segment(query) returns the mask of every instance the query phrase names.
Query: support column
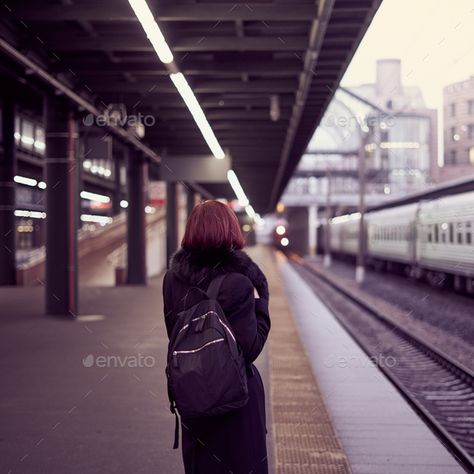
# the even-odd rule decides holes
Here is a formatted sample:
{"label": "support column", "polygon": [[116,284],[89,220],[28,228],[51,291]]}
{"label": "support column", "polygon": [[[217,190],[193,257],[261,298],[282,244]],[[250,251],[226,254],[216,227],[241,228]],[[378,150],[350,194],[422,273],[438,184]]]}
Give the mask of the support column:
{"label": "support column", "polygon": [[46,292],[45,301],[47,314],[55,315],[76,316],[78,311],[77,231],[78,187],[78,168],[76,158],[77,125],[72,112],[65,101],[53,96],[47,96],[45,100],[46,148],[46,180],[48,185],[46,191]]}
{"label": "support column", "polygon": [[190,215],[196,203],[196,195],[193,189],[192,189],[188,187],[186,193],[187,191],[187,217],[189,218]]}
{"label": "support column", "polygon": [[16,236],[15,219],[14,213],[15,209],[15,186],[14,177],[16,173],[16,158],[15,154],[16,148],[14,137],[15,111],[15,107],[14,98],[5,93],[2,102],[2,115],[1,119],[2,125],[3,154],[0,158],[0,286],[5,285],[16,285],[16,245],[15,240]]}
{"label": "support column", "polygon": [[123,156],[123,152],[116,143],[113,146],[114,186],[112,207],[113,215],[114,216],[118,215],[121,211],[120,202],[122,198],[121,187],[121,183],[120,170]]}
{"label": "support column", "polygon": [[127,284],[146,285],[147,281],[146,256],[146,230],[145,207],[145,193],[147,165],[141,153],[134,151],[129,151],[128,155],[127,166],[128,201],[127,242]]}
{"label": "support column", "polygon": [[178,217],[177,194],[177,186],[176,182],[167,182],[166,205],[166,244],[167,266],[168,267],[170,262],[170,258],[176,250],[178,245],[177,241],[178,231]]}
{"label": "support column", "polygon": [[309,248],[309,255],[314,256],[316,255],[317,245],[317,221],[318,207],[315,205],[313,205],[308,207],[308,214]]}

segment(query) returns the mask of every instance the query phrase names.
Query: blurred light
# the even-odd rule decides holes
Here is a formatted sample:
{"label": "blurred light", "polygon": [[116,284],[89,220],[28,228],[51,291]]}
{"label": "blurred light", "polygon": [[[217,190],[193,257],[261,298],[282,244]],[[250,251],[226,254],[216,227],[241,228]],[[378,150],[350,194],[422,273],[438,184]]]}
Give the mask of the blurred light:
{"label": "blurred light", "polygon": [[37,211],[19,210],[15,210],[13,214],[17,217],[26,217],[33,218],[42,219],[46,218],[46,213],[44,212]]}
{"label": "blurred light", "polygon": [[388,185],[384,185],[384,194],[390,194],[390,186]]}
{"label": "blurred light", "polygon": [[92,222],[104,225],[112,222],[114,220],[110,217],[106,216],[93,215],[87,214],[82,214],[81,217],[81,221],[86,222]]}
{"label": "blurred light", "polygon": [[45,150],[46,147],[44,142],[37,140],[35,141],[34,142],[34,148],[41,151]]}
{"label": "blurred light", "polygon": [[228,180],[232,187],[234,192],[239,200],[239,204],[243,207],[249,205],[249,201],[239,181],[237,176],[233,170],[228,170],[227,175]]}
{"label": "blurred light", "polygon": [[257,213],[255,215],[254,221],[255,219],[256,224],[260,227],[264,225],[264,219],[259,215],[261,214]]}
{"label": "blurred light", "polygon": [[155,212],[155,208],[151,206],[147,205],[145,208],[145,213],[151,214]]}
{"label": "blurred light", "polygon": [[120,207],[126,209],[128,206],[128,201],[124,200],[121,200],[120,203]]}
{"label": "blurred light", "polygon": [[385,122],[381,122],[380,124],[380,128],[383,130],[387,129],[387,124]]}
{"label": "blurred light", "polygon": [[276,207],[277,212],[280,213],[284,212],[285,208],[285,205],[281,202],[279,202]]}
{"label": "blurred light", "polygon": [[276,228],[276,233],[279,235],[284,235],[286,231],[286,229],[284,225],[278,225]]}
{"label": "blurred light", "polygon": [[21,136],[21,143],[28,145],[33,145],[34,143],[34,139],[33,137],[29,137],[22,135]]}
{"label": "blurred light", "polygon": [[41,189],[46,189],[47,185],[44,181],[40,181],[37,186]]}
{"label": "blurred light", "polygon": [[110,169],[105,169],[104,174],[104,176],[109,177],[110,177],[112,173]]}
{"label": "blurred light", "polygon": [[86,169],[90,169],[92,165],[92,162],[89,160],[85,160],[83,163],[83,167]]}
{"label": "blurred light", "polygon": [[289,239],[285,237],[283,237],[280,242],[280,244],[284,247],[288,246],[289,244]]}
{"label": "blurred light", "polygon": [[351,220],[359,219],[361,215],[360,212],[355,212],[355,213],[338,216],[335,217],[331,219],[331,223],[336,224],[345,222]]}
{"label": "blurred light", "polygon": [[81,198],[93,201],[104,203],[109,203],[111,199],[107,196],[94,193],[85,191],[81,191],[80,196]]}
{"label": "blurred light", "polygon": [[155,20],[146,0],[128,0],[134,12],[141,24],[147,36],[159,58],[163,63],[168,64],[173,61],[173,55],[156,21]]}
{"label": "blurred light", "polygon": [[443,230],[447,230],[448,228],[448,223],[445,222],[441,224],[441,229]]}
{"label": "blurred light", "polygon": [[244,224],[243,227],[243,231],[245,232],[249,232],[251,230],[251,226],[248,224]]}
{"label": "blurred light", "polygon": [[35,186],[38,184],[37,180],[34,179],[16,175],[15,177],[14,175],[14,180],[16,183],[25,185],[30,186]]}
{"label": "blurred light", "polygon": [[460,135],[458,134],[454,134],[453,136],[453,140],[455,141],[459,141],[460,139]]}
{"label": "blurred light", "polygon": [[208,122],[202,109],[186,79],[182,73],[171,73],[170,77],[191,113],[204,138],[215,158],[219,159],[223,159],[225,155],[211,127]]}
{"label": "blurred light", "polygon": [[256,214],[252,206],[250,204],[245,207],[245,210],[248,216],[253,219],[255,218]]}
{"label": "blurred light", "polygon": [[277,122],[279,120],[280,116],[280,107],[279,96],[276,94],[274,94],[270,96],[270,117],[273,122]]}
{"label": "blurred light", "polygon": [[417,142],[382,142],[379,146],[383,149],[416,149],[420,148],[420,144]]}

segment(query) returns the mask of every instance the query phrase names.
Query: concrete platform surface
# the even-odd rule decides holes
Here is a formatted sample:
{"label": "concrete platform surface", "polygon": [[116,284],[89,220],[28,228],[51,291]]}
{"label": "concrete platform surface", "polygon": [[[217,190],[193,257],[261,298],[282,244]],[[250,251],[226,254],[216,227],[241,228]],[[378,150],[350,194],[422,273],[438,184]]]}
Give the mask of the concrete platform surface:
{"label": "concrete platform surface", "polygon": [[465,472],[384,375],[378,370],[361,349],[352,339],[304,280],[285,259],[280,258],[280,268],[290,304],[315,375],[343,447],[348,457],[353,474],[460,474]]}

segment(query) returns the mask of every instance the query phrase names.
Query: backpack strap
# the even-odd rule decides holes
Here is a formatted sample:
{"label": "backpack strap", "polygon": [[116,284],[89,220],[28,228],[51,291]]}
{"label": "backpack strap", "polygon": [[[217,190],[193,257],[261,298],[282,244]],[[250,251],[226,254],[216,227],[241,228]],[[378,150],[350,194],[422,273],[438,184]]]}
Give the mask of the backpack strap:
{"label": "backpack strap", "polygon": [[207,294],[210,299],[217,299],[218,294],[222,283],[225,278],[228,275],[225,273],[214,278],[210,283],[207,290]]}

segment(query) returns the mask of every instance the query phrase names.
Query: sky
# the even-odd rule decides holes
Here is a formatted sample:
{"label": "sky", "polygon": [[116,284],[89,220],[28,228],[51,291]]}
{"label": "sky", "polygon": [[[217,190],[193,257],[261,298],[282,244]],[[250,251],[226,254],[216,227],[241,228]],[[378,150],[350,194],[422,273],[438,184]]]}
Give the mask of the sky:
{"label": "sky", "polygon": [[420,86],[428,107],[442,108],[442,88],[448,84],[466,79],[474,74],[474,0],[383,0],[379,9],[360,45],[342,81],[343,86],[351,86],[375,82],[375,63],[377,59],[388,58],[400,58],[402,66],[402,84]]}

